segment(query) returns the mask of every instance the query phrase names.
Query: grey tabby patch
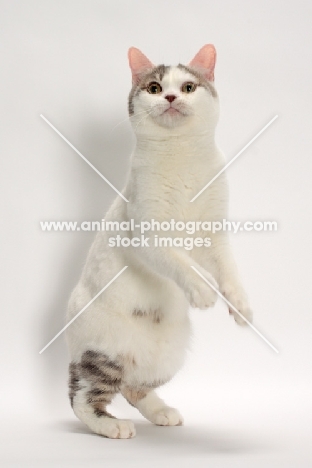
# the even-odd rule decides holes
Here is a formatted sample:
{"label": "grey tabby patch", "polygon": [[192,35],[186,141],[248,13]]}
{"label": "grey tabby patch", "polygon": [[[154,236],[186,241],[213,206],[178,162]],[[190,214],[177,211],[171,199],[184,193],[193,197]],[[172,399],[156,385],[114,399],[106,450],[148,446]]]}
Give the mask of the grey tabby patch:
{"label": "grey tabby patch", "polygon": [[89,383],[90,388],[86,393],[86,402],[93,408],[95,415],[99,417],[103,416],[115,418],[106,411],[106,407],[112,400],[115,394],[119,392],[122,380],[123,368],[120,364],[111,360],[104,354],[90,350],[86,350],[82,355],[80,363],[70,363],[70,397],[72,405],[74,404],[74,398],[77,392],[83,388],[78,384],[82,378]]}
{"label": "grey tabby patch", "polygon": [[144,311],[140,309],[134,309],[132,314],[133,314],[134,317],[145,317],[150,318],[153,322],[154,323],[160,323],[163,317],[163,316],[162,312],[158,309],[146,311]]}
{"label": "grey tabby patch", "polygon": [[206,89],[210,91],[210,92],[213,97],[218,97],[217,92],[215,88],[212,83],[205,78],[197,69],[180,64],[179,63],[178,68],[179,68],[186,71],[191,74],[195,77],[197,78],[197,82],[198,86],[202,86]]}
{"label": "grey tabby patch", "polygon": [[[83,354],[79,363],[70,362],[69,369],[70,376],[69,383],[69,395],[72,407],[75,405],[75,397],[78,392],[83,392],[87,404],[91,406],[96,417],[105,417],[114,418],[106,409],[116,394],[121,392],[130,404],[133,405],[138,401],[146,396],[149,391],[162,385],[168,381],[157,380],[150,382],[142,382],[138,387],[130,387],[122,383],[123,375],[123,364],[127,364],[130,358],[132,365],[136,365],[135,361],[128,356],[118,356],[117,361],[112,361],[107,355],[91,350],[87,350]],[[89,384],[87,387],[86,382]]]}
{"label": "grey tabby patch", "polygon": [[133,115],[134,113],[133,98],[138,95],[141,91],[146,89],[147,85],[152,81],[161,81],[165,75],[171,68],[170,66],[166,66],[162,64],[148,71],[142,75],[138,83],[134,84],[130,92],[128,100],[128,107],[129,115]]}
{"label": "grey tabby patch", "polygon": [[71,405],[73,408],[73,401],[76,394],[81,388],[79,384],[79,379],[80,381],[79,374],[79,365],[73,362],[69,364],[69,396]]}

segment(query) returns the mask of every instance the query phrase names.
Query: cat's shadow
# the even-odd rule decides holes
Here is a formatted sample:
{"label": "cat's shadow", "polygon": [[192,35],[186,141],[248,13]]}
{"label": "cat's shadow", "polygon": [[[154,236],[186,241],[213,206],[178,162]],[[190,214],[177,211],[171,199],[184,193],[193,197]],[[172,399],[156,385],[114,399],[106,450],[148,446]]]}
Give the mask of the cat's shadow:
{"label": "cat's shadow", "polygon": [[[118,190],[122,190],[130,164],[130,157],[134,144],[134,138],[129,121],[125,120],[125,115],[115,115],[108,121],[99,121],[97,117],[91,118],[89,112],[89,119],[81,122],[79,144],[72,142],[89,160]],[[66,257],[62,253],[58,259],[59,273],[56,281],[49,285],[54,294],[50,303],[45,303],[40,306],[42,319],[40,323],[34,325],[38,331],[38,348],[40,349],[50,341],[65,325],[65,313],[70,294],[78,281],[89,249],[96,234],[92,232],[73,232],[68,234],[70,238],[70,247],[66,252]],[[75,194],[75,213],[79,209],[79,220],[91,220],[98,221],[105,217],[106,212],[114,199],[119,195],[96,173],[92,174],[92,169],[77,156],[78,161],[74,160],[74,168],[73,175],[79,183],[79,189]],[[63,395],[67,379],[68,357],[64,335],[60,335],[40,357],[40,370],[44,383],[45,399],[47,404],[50,408],[57,405],[58,391]],[[115,124],[120,122],[122,123],[114,129]]]}
{"label": "cat's shadow", "polygon": [[[271,451],[274,448],[271,442],[256,435],[253,438],[249,431],[247,434],[239,430],[234,433],[232,429],[225,430],[221,431],[214,428],[190,425],[191,426],[167,427],[156,426],[146,421],[132,419],[136,428],[136,437],[132,439],[133,446],[133,450],[137,451],[139,446],[143,446],[147,449],[154,449],[153,453],[164,454],[167,456],[189,456],[215,454],[233,454],[256,453]],[[79,421],[68,421],[60,421],[55,427],[58,431],[70,433],[74,433],[92,437],[102,438],[104,445],[107,438],[93,433]],[[129,456],[129,447],[127,444],[127,453]]]}

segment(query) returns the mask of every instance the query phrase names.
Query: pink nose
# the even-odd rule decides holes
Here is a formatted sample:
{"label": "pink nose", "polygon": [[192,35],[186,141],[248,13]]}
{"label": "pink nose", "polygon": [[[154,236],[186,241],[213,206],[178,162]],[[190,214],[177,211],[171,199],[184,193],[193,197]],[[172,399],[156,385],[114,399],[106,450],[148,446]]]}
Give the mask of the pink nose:
{"label": "pink nose", "polygon": [[167,99],[170,103],[174,101],[176,98],[176,96],[174,95],[168,95],[164,97],[166,98],[164,99]]}

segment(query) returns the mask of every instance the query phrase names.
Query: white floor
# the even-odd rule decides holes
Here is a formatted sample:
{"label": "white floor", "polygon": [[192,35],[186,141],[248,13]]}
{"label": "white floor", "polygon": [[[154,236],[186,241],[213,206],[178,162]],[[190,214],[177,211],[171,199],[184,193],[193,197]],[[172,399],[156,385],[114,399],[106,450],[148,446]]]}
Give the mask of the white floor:
{"label": "white floor", "polygon": [[51,416],[40,422],[21,420],[2,424],[1,443],[1,467],[113,467],[174,466],[191,467],[193,463],[197,467],[232,468],[289,467],[310,468],[312,464],[312,454],[311,405],[306,407],[303,389],[298,392],[289,392],[282,394],[278,391],[268,394],[267,390],[249,396],[225,390],[212,394],[206,402],[200,394],[200,401],[205,404],[199,409],[199,401],[191,401],[187,409],[187,400],[184,393],[184,404],[179,406],[185,417],[185,425],[181,427],[157,427],[144,420],[135,409],[130,407],[119,397],[114,401],[113,408],[115,415],[133,419],[136,425],[137,437],[130,440],[110,440],[93,434],[68,411],[66,417]]}

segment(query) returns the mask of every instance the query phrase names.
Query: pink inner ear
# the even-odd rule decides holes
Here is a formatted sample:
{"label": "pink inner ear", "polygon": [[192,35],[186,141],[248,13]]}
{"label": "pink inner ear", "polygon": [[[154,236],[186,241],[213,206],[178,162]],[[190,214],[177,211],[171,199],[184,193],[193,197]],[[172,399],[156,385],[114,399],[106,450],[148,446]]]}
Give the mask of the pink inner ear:
{"label": "pink inner ear", "polygon": [[216,52],[215,47],[211,44],[207,44],[202,47],[189,64],[191,67],[198,68],[205,76],[209,81],[214,81],[214,71],[216,59]]}
{"label": "pink inner ear", "polygon": [[150,61],[139,49],[132,47],[131,47],[128,52],[129,63],[132,74],[132,79],[135,84],[139,79],[141,74],[147,70],[148,69],[154,68],[154,66]]}

